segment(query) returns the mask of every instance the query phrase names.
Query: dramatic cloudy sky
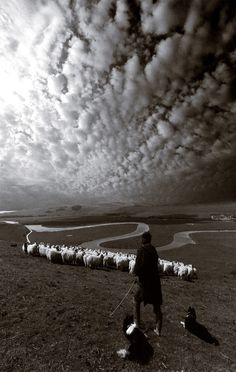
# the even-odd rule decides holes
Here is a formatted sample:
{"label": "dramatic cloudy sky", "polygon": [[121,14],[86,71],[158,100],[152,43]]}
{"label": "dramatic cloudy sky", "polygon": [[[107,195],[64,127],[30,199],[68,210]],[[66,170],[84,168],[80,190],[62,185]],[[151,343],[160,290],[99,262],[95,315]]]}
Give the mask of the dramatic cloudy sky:
{"label": "dramatic cloudy sky", "polygon": [[11,209],[16,207],[52,203],[61,203],[71,200],[79,202],[88,199],[164,203],[222,200],[235,200],[236,180],[236,2],[227,0],[9,0],[0,2],[0,208]]}

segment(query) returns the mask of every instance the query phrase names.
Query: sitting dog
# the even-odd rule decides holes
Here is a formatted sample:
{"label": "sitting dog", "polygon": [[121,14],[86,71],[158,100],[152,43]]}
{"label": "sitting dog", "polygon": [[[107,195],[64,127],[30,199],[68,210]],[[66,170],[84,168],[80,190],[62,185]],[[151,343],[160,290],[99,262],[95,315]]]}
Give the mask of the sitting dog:
{"label": "sitting dog", "polygon": [[137,326],[132,315],[127,315],[123,322],[123,331],[126,337],[130,343],[128,349],[121,349],[116,353],[122,358],[131,360],[136,361],[141,364],[146,364],[151,358],[153,354],[153,350],[152,346],[148,343],[147,338],[145,335]]}
{"label": "sitting dog", "polygon": [[186,317],[184,322],[180,322],[183,324],[184,328],[188,329],[191,332],[196,326],[196,312],[194,308],[193,307],[189,307],[187,313]]}
{"label": "sitting dog", "polygon": [[212,344],[219,345],[218,341],[215,337],[210,334],[206,327],[196,321],[196,312],[194,308],[193,307],[189,307],[184,322],[180,323],[190,332],[206,342]]}

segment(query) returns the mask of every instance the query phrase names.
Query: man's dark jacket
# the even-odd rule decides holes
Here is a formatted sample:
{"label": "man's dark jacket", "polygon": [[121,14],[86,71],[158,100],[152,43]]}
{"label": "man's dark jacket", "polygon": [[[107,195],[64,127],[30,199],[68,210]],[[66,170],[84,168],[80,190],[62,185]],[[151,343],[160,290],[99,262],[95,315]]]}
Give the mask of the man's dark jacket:
{"label": "man's dark jacket", "polygon": [[144,305],[149,304],[158,305],[162,305],[162,295],[160,279],[158,269],[158,260],[159,258],[155,247],[148,243],[149,244],[144,244],[138,249],[137,254],[136,261],[134,269],[134,273],[139,279],[139,284],[143,292],[143,297]]}

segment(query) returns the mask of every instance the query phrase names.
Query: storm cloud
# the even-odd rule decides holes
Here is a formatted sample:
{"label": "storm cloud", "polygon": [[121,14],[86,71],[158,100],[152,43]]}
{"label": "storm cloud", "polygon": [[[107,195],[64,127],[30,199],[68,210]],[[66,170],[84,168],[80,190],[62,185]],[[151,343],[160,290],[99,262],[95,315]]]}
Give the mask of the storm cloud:
{"label": "storm cloud", "polygon": [[236,180],[235,164],[236,146],[235,116],[236,112],[236,6],[234,1],[214,0],[158,0],[90,0],[9,0],[0,5],[0,197],[2,208],[72,200],[80,201],[88,199],[164,203],[235,200]]}

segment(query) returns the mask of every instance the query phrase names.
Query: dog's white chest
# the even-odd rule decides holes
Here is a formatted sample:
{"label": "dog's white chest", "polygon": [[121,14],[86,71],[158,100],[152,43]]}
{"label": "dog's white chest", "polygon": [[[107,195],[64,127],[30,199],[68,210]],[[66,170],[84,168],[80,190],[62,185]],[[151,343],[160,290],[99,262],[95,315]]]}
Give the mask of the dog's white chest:
{"label": "dog's white chest", "polygon": [[127,329],[126,332],[127,335],[131,335],[134,330],[137,326],[136,323],[131,324]]}

